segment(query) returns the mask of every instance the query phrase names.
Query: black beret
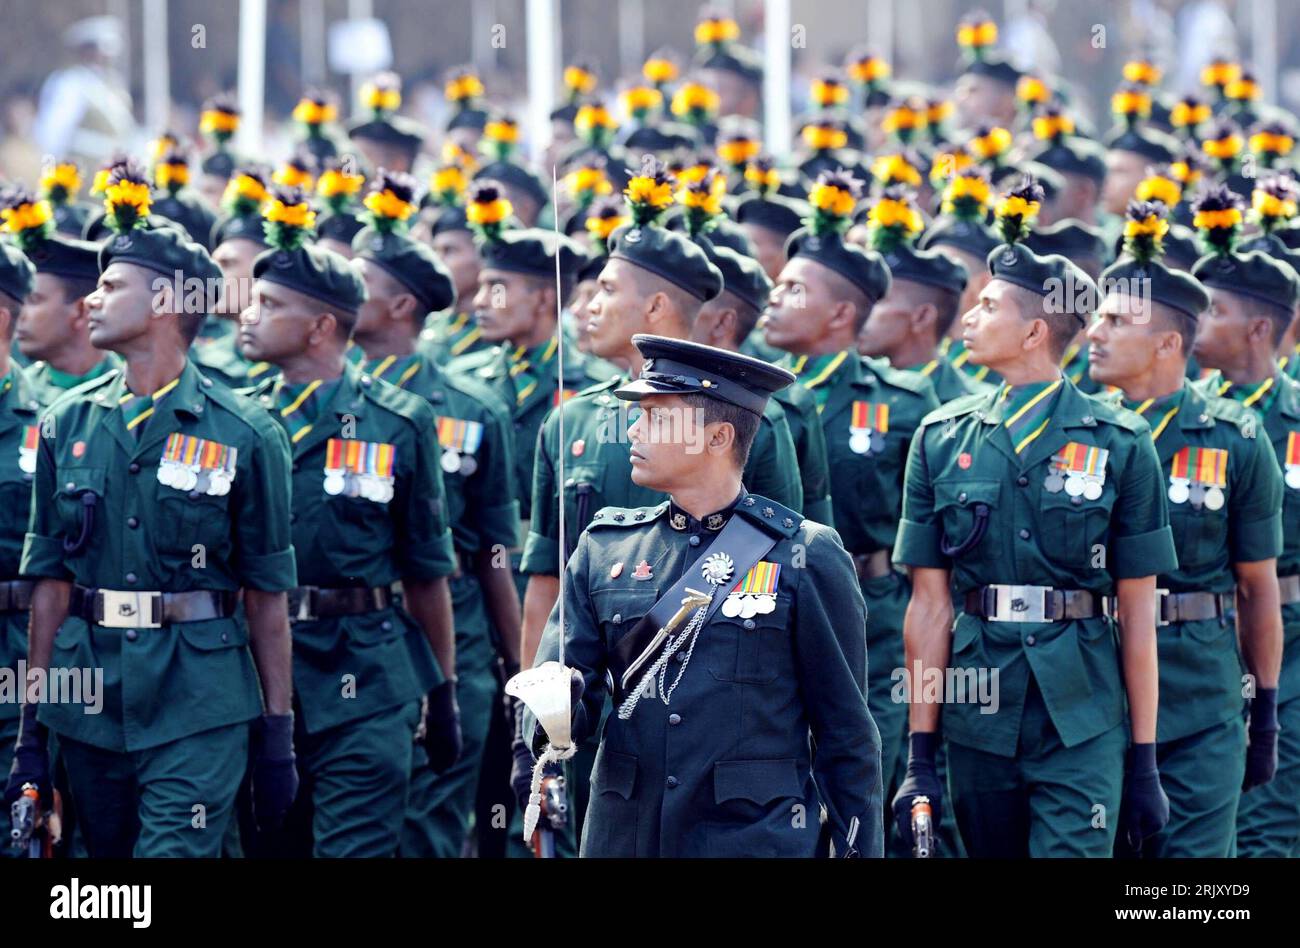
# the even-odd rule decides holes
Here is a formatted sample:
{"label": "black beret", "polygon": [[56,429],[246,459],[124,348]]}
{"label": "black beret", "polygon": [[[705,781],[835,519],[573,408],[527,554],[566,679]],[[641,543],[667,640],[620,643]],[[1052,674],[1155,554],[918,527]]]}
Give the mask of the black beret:
{"label": "black beret", "polygon": [[1027,175],[1034,178],[1043,190],[1045,199],[1050,200],[1066,189],[1068,183],[1059,172],[1037,161],[1029,160],[1011,164],[1006,164],[992,170],[990,177],[993,185],[1002,185],[1009,180]]}
{"label": "black beret", "polygon": [[760,312],[766,307],[772,287],[772,283],[759,263],[750,256],[739,253],[730,248],[712,243],[713,231],[696,239],[710,261],[723,276],[723,291],[730,293]]}
{"label": "black beret", "polygon": [[0,290],[21,304],[32,290],[36,269],[24,253],[8,241],[0,241]]}
{"label": "black beret", "polygon": [[970,221],[950,216],[941,216],[935,220],[918,241],[918,247],[925,249],[943,246],[952,246],[971,254],[982,260],[986,259],[991,251],[1001,245],[1002,241],[991,227],[982,221]]}
{"label": "black beret", "polygon": [[732,215],[739,224],[749,223],[760,226],[786,237],[801,227],[811,215],[811,207],[804,201],[779,195],[764,195],[757,192],[751,192],[741,197]]}
{"label": "black beret", "polygon": [[318,135],[310,135],[302,139],[300,147],[314,157],[319,167],[323,167],[328,159],[337,157],[340,151],[338,144],[331,136],[322,133]]}
{"label": "black beret", "polygon": [[[713,227],[708,232],[708,238],[715,246],[726,247],[743,256],[753,256],[756,251],[746,233],[734,222],[719,215],[714,221]],[[662,223],[667,229],[677,232],[687,232],[687,218],[681,205],[674,207],[675,212]]]}
{"label": "black beret", "polygon": [[91,210],[87,205],[74,203],[54,205],[53,210],[53,215],[58,232],[73,237],[79,237]]}
{"label": "black beret", "polygon": [[1090,140],[1074,136],[1068,136],[1059,141],[1051,142],[1030,157],[1036,162],[1052,168],[1061,173],[1077,174],[1089,178],[1100,185],[1104,182],[1107,172],[1103,148]]}
{"label": "black beret", "polygon": [[552,121],[561,121],[571,124],[574,122],[580,107],[579,103],[575,102],[570,102],[561,105],[551,110],[549,117]]}
{"label": "black beret", "polygon": [[771,394],[787,387],[796,380],[792,373],[760,359],[698,343],[652,335],[636,334],[631,339],[645,360],[638,377],[617,389],[614,394],[622,399],[635,401],[647,396],[663,394],[675,395],[702,394],[761,415]]}
{"label": "black beret", "polygon": [[355,314],[367,297],[364,283],[345,257],[333,251],[317,246],[305,245],[293,250],[271,249],[263,252],[254,259],[253,276],[307,295],[343,312]]}
{"label": "black beret", "polygon": [[[1163,251],[1162,259],[1173,269],[1190,271],[1192,267],[1200,258],[1204,252],[1194,231],[1187,227],[1176,223],[1171,223],[1169,230],[1162,239]],[[1124,239],[1122,232],[1114,245],[1114,255],[1117,261],[1123,255]]]}
{"label": "black beret", "polygon": [[481,131],[485,128],[488,118],[487,110],[478,108],[467,107],[457,109],[449,119],[446,125],[447,130],[466,128]]}
{"label": "black beret", "polygon": [[1209,296],[1199,280],[1185,272],[1168,268],[1160,260],[1140,261],[1125,255],[1101,274],[1102,291],[1108,293],[1117,288],[1138,287],[1155,302],[1168,306],[1196,320],[1209,305]]}
{"label": "black beret", "polygon": [[453,306],[456,300],[456,292],[450,273],[433,252],[421,242],[404,234],[379,232],[370,226],[356,235],[352,245],[356,257],[372,262],[396,279],[416,297],[426,313],[438,312]]}
{"label": "black beret", "polygon": [[[991,252],[986,260],[992,277],[1008,282],[1046,298],[1056,295],[1056,288],[1060,286],[1064,301],[1078,300],[1082,294],[1094,301],[1098,299],[1096,284],[1084,271],[1067,258],[1057,255],[1039,256],[1022,244],[1003,244]],[[1071,305],[1070,312],[1086,325],[1088,316]]]}
{"label": "black beret", "polygon": [[205,174],[223,178],[228,178],[232,176],[237,163],[236,157],[231,153],[223,149],[219,149],[204,157],[201,162],[201,171]]}
{"label": "black beret", "polygon": [[57,233],[49,237],[35,242],[26,252],[37,273],[44,273],[60,277],[95,280],[99,276],[98,255],[99,247],[96,243],[75,239]]}
{"label": "black beret", "polygon": [[1213,254],[1202,257],[1193,267],[1192,273],[1205,286],[1256,299],[1290,310],[1294,309],[1300,296],[1300,278],[1291,266],[1261,251],[1256,250],[1243,253],[1236,252],[1223,256]]}
{"label": "black beret", "polygon": [[616,141],[631,155],[666,152],[681,148],[686,149],[695,148],[699,143],[699,137],[692,127],[676,123],[665,122],[656,124],[632,126],[626,134],[616,136]]}
{"label": "black beret", "polygon": [[375,118],[353,123],[348,129],[348,136],[354,140],[367,140],[404,149],[411,154],[416,153],[423,143],[425,138],[424,130],[416,123],[400,116],[389,116],[385,118]]}
{"label": "black beret", "polygon": [[982,76],[1014,88],[1021,77],[1021,71],[1014,66],[1009,60],[994,52],[987,52],[980,59],[971,58],[966,61],[962,70],[963,74]]}
{"label": "black beret", "polygon": [[891,279],[889,268],[877,252],[865,250],[855,244],[845,243],[839,234],[817,235],[804,228],[791,235],[786,244],[785,251],[787,259],[799,257],[813,260],[842,276],[863,292],[874,303],[882,299],[889,290]]}
{"label": "black beret", "polygon": [[152,213],[166,218],[181,226],[193,240],[211,249],[209,241],[217,217],[198,196],[185,191],[174,194],[162,194],[153,201]]}
{"label": "black beret", "polygon": [[1273,233],[1283,244],[1292,249],[1300,249],[1300,223],[1293,223],[1287,226],[1277,228]]}
{"label": "black beret", "polygon": [[317,221],[316,234],[317,239],[328,239],[347,244],[351,244],[356,235],[360,232],[365,225],[353,212],[347,210],[340,212],[330,212],[325,214]]}
{"label": "black beret", "polygon": [[761,83],[763,78],[763,66],[761,58],[755,52],[744,46],[729,43],[702,47],[694,60],[698,69],[713,69],[733,73],[753,83]]}
{"label": "black beret", "polygon": [[950,291],[959,295],[964,291],[969,278],[966,267],[958,261],[936,250],[918,250],[908,244],[904,244],[883,253],[883,259],[888,267],[893,280],[902,280]]}
{"label": "black beret", "polygon": [[[88,218],[82,232],[82,239],[97,243],[113,235],[112,229],[109,225],[104,211],[100,210]],[[148,228],[153,229],[163,228],[180,231],[188,235],[181,226],[169,218],[154,214],[150,214],[148,218]]]}
{"label": "black beret", "polygon": [[475,180],[494,180],[523,192],[533,198],[540,207],[548,203],[550,195],[548,190],[537,175],[517,163],[507,160],[497,160],[480,167],[473,176]]}
{"label": "black beret", "polygon": [[1100,263],[1106,259],[1107,250],[1101,231],[1073,219],[1065,219],[1047,227],[1033,229],[1024,240],[1025,245],[1035,253],[1042,256],[1055,254],[1072,259],[1079,256],[1093,257]]}
{"label": "black beret", "polygon": [[704,301],[714,299],[723,289],[722,275],[698,245],[685,236],[654,224],[643,226],[624,226],[615,231],[610,238],[610,258],[623,259],[679,287],[695,298]]}
{"label": "black beret", "polygon": [[185,281],[196,279],[204,282],[205,287],[211,285],[208,281],[221,280],[221,272],[205,248],[191,239],[177,226],[146,226],[132,229],[124,233],[109,235],[99,247],[98,264],[101,274],[113,262],[129,263],[155,272],[171,280],[179,272]]}
{"label": "black beret", "polygon": [[1138,127],[1123,127],[1108,134],[1103,143],[1109,150],[1133,152],[1157,164],[1172,162],[1182,151],[1182,145],[1175,139],[1155,129]]}
{"label": "black beret", "polygon": [[431,236],[452,231],[470,231],[464,207],[460,205],[439,207],[431,216],[429,222],[429,228]]}
{"label": "black beret", "polygon": [[1300,276],[1300,250],[1288,246],[1275,233],[1266,235],[1262,234],[1240,244],[1236,249],[1242,253],[1255,250],[1263,252],[1284,263],[1289,264]]}
{"label": "black beret", "polygon": [[264,221],[259,212],[228,214],[217,220],[212,229],[209,246],[214,249],[226,240],[237,239],[249,240],[267,247],[265,234]]}
{"label": "black beret", "polygon": [[479,246],[479,254],[484,267],[534,276],[555,278],[557,255],[562,275],[575,275],[586,259],[580,248],[571,238],[556,237],[553,232],[536,228],[521,228],[504,232],[499,237],[482,241]]}

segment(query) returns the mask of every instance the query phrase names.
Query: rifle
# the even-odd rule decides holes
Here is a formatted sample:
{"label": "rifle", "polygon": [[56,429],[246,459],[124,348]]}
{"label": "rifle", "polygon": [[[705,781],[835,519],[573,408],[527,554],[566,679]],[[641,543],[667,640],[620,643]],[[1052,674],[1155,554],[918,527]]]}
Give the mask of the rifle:
{"label": "rifle", "polygon": [[52,858],[54,847],[61,843],[62,827],[62,808],[60,793],[54,789],[52,796],[52,805],[45,811],[41,810],[39,788],[31,782],[23,784],[21,795],[11,805],[11,819],[10,844],[13,849],[20,850],[27,859]]}
{"label": "rifle", "polygon": [[567,822],[567,795],[566,782],[562,773],[554,774],[543,775],[541,794],[541,816],[533,840],[534,854],[536,858],[555,858],[555,834],[563,830]]}
{"label": "rifle", "polygon": [[928,796],[918,796],[913,799],[911,815],[911,821],[914,844],[913,854],[915,858],[932,858],[934,850],[934,831],[932,819],[933,815],[931,805]]}

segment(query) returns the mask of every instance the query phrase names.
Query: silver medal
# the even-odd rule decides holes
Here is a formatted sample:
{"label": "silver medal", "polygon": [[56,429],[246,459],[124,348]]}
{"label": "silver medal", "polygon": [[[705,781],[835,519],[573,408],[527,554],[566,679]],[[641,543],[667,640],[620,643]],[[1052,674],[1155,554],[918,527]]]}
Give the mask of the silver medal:
{"label": "silver medal", "polygon": [[229,472],[222,470],[212,472],[211,476],[210,491],[214,496],[223,496],[229,493],[231,486],[231,481]]}
{"label": "silver medal", "polygon": [[460,459],[460,473],[467,477],[472,475],[477,470],[477,463],[475,459],[472,455],[463,455]]}
{"label": "silver medal", "polygon": [[332,496],[336,496],[342,493],[346,487],[343,472],[332,470],[326,473],[324,479],[323,488],[326,493]]}
{"label": "silver medal", "polygon": [[757,597],[756,608],[758,614],[771,614],[775,609],[775,596],[766,594]]}
{"label": "silver medal", "polygon": [[1206,491],[1204,485],[1200,483],[1193,483],[1189,489],[1189,500],[1194,507],[1199,508],[1203,505]]}
{"label": "silver medal", "polygon": [[1225,500],[1223,491],[1218,486],[1212,486],[1206,490],[1204,501],[1206,508],[1212,511],[1218,511],[1224,506]]}
{"label": "silver medal", "polygon": [[31,474],[35,472],[36,468],[36,456],[34,451],[20,450],[18,465],[20,470],[24,473]]}
{"label": "silver medal", "polygon": [[1084,494],[1086,488],[1083,478],[1072,472],[1065,478],[1065,492],[1072,497],[1078,497]]}
{"label": "silver medal", "polygon": [[460,455],[453,449],[448,448],[443,451],[440,464],[443,471],[447,473],[455,473],[460,470],[462,463]]}
{"label": "silver medal", "polygon": [[194,489],[198,481],[198,469],[194,466],[188,466],[180,469],[181,479],[177,486],[182,490],[189,491]]}
{"label": "silver medal", "polygon": [[742,618],[748,619],[757,614],[757,604],[754,597],[750,595],[743,596],[740,614]]}
{"label": "silver medal", "polygon": [[1300,490],[1300,466],[1293,465],[1288,467],[1285,476],[1285,482],[1288,487],[1292,489]]}
{"label": "silver medal", "polygon": [[162,484],[170,487],[174,486],[175,466],[173,462],[164,459],[160,463],[156,473],[157,480]]}
{"label": "silver medal", "polygon": [[1183,478],[1171,478],[1168,493],[1169,502],[1180,505],[1187,502],[1189,495],[1189,485],[1187,480]]}
{"label": "silver medal", "polygon": [[1098,500],[1102,496],[1103,490],[1102,482],[1095,478],[1087,478],[1085,481],[1083,495],[1087,500],[1094,501]]}
{"label": "silver medal", "polygon": [[872,440],[869,432],[865,431],[854,431],[851,435],[849,441],[850,450],[857,454],[866,454],[871,450]]}
{"label": "silver medal", "polygon": [[729,595],[724,601],[720,608],[723,615],[729,618],[734,618],[739,615],[741,607],[741,597],[734,595]]}
{"label": "silver medal", "polygon": [[1058,469],[1052,469],[1045,478],[1044,483],[1044,489],[1050,493],[1057,493],[1063,490],[1065,485],[1065,480]]}

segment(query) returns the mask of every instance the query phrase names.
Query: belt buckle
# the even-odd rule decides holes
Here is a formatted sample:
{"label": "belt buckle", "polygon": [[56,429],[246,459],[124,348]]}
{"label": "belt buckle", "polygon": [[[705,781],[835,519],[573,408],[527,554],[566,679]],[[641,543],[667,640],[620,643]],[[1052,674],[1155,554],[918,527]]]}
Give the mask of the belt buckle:
{"label": "belt buckle", "polygon": [[1001,585],[995,587],[997,611],[994,621],[1025,622],[1045,622],[1047,601],[1051,591],[1050,587],[1027,585]]}
{"label": "belt buckle", "polygon": [[161,619],[161,593],[155,592],[125,591],[102,589],[98,591],[102,606],[102,613],[97,619],[97,624],[110,628],[160,628],[163,622],[153,619],[155,602],[158,607],[156,611]]}
{"label": "belt buckle", "polygon": [[1164,617],[1164,610],[1163,606],[1170,595],[1170,590],[1163,588],[1156,588],[1155,611],[1155,623],[1157,627],[1164,627],[1172,624],[1173,620]]}

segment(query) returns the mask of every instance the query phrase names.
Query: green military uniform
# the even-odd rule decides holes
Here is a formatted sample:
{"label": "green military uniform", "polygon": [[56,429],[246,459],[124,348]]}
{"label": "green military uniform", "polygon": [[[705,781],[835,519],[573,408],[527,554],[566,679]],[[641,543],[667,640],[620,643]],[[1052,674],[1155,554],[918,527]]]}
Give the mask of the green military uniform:
{"label": "green military uniform", "polygon": [[[803,494],[803,512],[806,519],[829,525],[833,522],[832,505],[830,493],[830,475],[824,435],[817,414],[817,402],[812,393],[802,386],[792,385],[773,394],[772,400],[782,408],[794,445]],[[777,356],[769,361],[777,362],[781,354],[778,350]]]}
{"label": "green military uniform", "polygon": [[209,316],[202,331],[191,346],[191,357],[209,376],[232,388],[241,388],[260,384],[277,372],[270,363],[260,361],[254,362],[244,358],[238,348],[238,320],[233,318]]}
{"label": "green military uniform", "polygon": [[940,404],[945,404],[956,399],[972,394],[983,394],[993,389],[995,385],[977,380],[973,376],[961,372],[942,356],[937,356],[929,362],[906,369],[930,380]]}
{"label": "green military uniform", "polygon": [[[248,759],[249,723],[263,710],[249,646],[248,626],[234,599],[240,587],[270,591],[292,588],[296,581],[289,531],[288,450],[284,437],[261,409],[206,378],[189,362],[178,378],[151,396],[132,396],[119,369],[83,385],[50,409],[40,437],[29,528],[20,569],[24,576],[75,582],[74,609],[55,635],[50,669],[103,668],[103,713],[87,714],[79,704],[43,704],[38,718],[57,734],[90,854],[217,856]],[[215,617],[191,621],[135,622],[145,590],[169,594],[211,591],[222,601]],[[166,475],[177,452],[194,455],[207,492]],[[205,829],[193,825],[195,803],[204,805]],[[100,516],[88,516],[87,496],[97,498]]]}
{"label": "green military uniform", "polygon": [[[581,537],[565,571],[566,623],[564,661],[582,673],[586,685],[574,722],[575,741],[594,733],[607,698],[606,673],[621,679],[616,649],[680,579],[735,597],[707,618],[694,644],[651,650],[677,684],[648,692],[635,682],[620,690],[613,703],[622,710],[604,723],[591,780],[591,802],[583,829],[582,854],[596,857],[813,856],[818,848],[817,822],[804,818],[824,805],[836,851],[880,855],[879,740],[864,698],[864,607],[852,581],[852,566],[831,528],[801,520],[794,511],[743,490],[732,504],[699,520],[668,501],[653,507],[601,509]],[[753,359],[661,337],[637,336],[637,345],[648,358],[667,364],[618,391],[622,398],[662,393],[719,392],[718,381],[729,378],[751,393],[745,404],[757,412],[769,391],[789,382],[789,375]],[[711,588],[699,571],[723,551],[743,557],[730,524],[757,526],[767,549],[743,578],[724,568]],[[555,660],[559,652],[558,607],[545,629],[536,662]],[[745,609],[746,594],[767,604]]]}
{"label": "green military uniform", "polygon": [[1237,821],[1237,851],[1240,856],[1281,856],[1300,857],[1300,383],[1280,373],[1266,392],[1257,387],[1230,386],[1225,393],[1247,401],[1260,394],[1251,404],[1262,418],[1263,428],[1282,468],[1284,480],[1282,516],[1284,546],[1278,561],[1284,628],[1284,647],[1278,697],[1279,739],[1279,764],[1273,781],[1242,794]]}
{"label": "green military uniform", "polygon": [[491,344],[482,339],[481,330],[470,312],[449,310],[441,313],[435,313],[428,316],[419,337],[419,350],[439,365],[449,364],[453,359],[490,348]]}
{"label": "green military uniform", "polygon": [[1298,343],[1291,352],[1279,358],[1278,363],[1282,372],[1294,380],[1300,381],[1300,343]]}
{"label": "green military uniform", "polygon": [[[290,438],[293,463],[294,534],[301,587],[291,598],[295,700],[299,733],[296,743],[312,806],[313,854],[320,856],[384,856],[396,853],[402,827],[422,696],[442,679],[421,627],[389,601],[388,588],[402,577],[429,579],[452,574],[454,562],[434,432],[436,422],[428,403],[346,365],[341,378],[331,383],[292,386],[272,380],[255,390],[260,403],[273,413]],[[366,609],[331,612],[325,602],[336,590],[369,590]]]}
{"label": "green military uniform", "polygon": [[43,407],[47,407],[66,392],[121,366],[121,359],[113,353],[108,354],[88,372],[82,375],[74,375],[56,369],[46,361],[40,360],[30,363],[23,371],[27,383],[31,388],[33,395]]}

